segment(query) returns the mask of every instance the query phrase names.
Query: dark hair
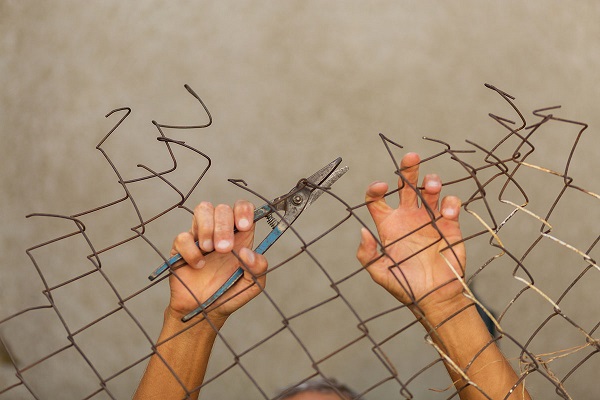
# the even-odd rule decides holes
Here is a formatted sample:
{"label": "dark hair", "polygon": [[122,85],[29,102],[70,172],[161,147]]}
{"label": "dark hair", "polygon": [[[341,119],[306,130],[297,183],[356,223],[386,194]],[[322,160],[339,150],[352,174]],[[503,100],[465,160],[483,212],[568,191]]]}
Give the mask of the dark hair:
{"label": "dark hair", "polygon": [[347,386],[338,382],[334,379],[318,379],[305,382],[287,389],[282,390],[280,394],[277,398],[279,400],[283,400],[288,399],[296,394],[308,392],[325,393],[334,393],[339,395],[341,399],[346,400],[357,399],[359,395]]}

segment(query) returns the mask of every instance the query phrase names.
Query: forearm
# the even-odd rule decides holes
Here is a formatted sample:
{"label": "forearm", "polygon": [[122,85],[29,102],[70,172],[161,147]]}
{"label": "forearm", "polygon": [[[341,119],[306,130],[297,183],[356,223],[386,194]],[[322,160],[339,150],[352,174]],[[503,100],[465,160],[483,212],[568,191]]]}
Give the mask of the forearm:
{"label": "forearm", "polygon": [[212,324],[205,320],[190,327],[193,322],[183,323],[167,309],[162,330],[157,343],[156,354],[152,356],[136,393],[133,399],[182,399],[188,397],[196,400],[200,391],[195,389],[202,384],[213,345],[217,335],[216,329],[221,328],[225,320],[212,320]]}
{"label": "forearm", "polygon": [[[445,365],[461,399],[466,400],[490,398],[495,399],[530,399],[529,395],[522,384],[517,385],[519,378],[490,335],[473,302],[461,295],[459,299],[429,312],[425,312],[425,318],[419,319],[428,331],[433,342],[439,350],[447,356],[449,360],[445,360]],[[457,371],[457,367],[463,372]]]}

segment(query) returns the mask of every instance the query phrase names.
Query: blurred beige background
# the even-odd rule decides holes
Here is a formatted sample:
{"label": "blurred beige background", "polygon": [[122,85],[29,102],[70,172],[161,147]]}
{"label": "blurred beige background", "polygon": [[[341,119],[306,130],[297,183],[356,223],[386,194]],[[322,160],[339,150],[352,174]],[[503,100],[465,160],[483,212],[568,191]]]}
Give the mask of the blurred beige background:
{"label": "blurred beige background", "polygon": [[[189,84],[207,104],[215,121],[211,128],[197,132],[174,132],[172,136],[198,147],[212,158],[213,166],[189,203],[203,199],[230,203],[243,194],[225,180],[242,177],[267,198],[279,195],[299,178],[340,155],[351,170],[336,186],[336,193],[350,204],[360,204],[365,186],[377,178],[394,183],[393,166],[379,138],[380,131],[409,150],[433,152],[436,147],[423,142],[422,136],[435,137],[465,148],[465,138],[490,147],[501,137],[487,113],[510,114],[504,103],[482,84],[490,83],[515,96],[524,114],[540,107],[562,105],[561,116],[591,124],[577,148],[571,174],[584,188],[598,193],[598,138],[600,91],[600,3],[593,1],[566,2],[558,1],[441,1],[239,1],[133,2],[111,1],[0,1],[0,173],[1,185],[0,320],[26,307],[47,304],[40,279],[24,249],[74,229],[68,222],[24,217],[33,212],[72,214],[115,200],[122,194],[117,178],[95,146],[117,121],[103,116],[113,109],[129,105],[134,112],[106,148],[122,173],[131,179],[143,173],[135,165],[142,163],[158,170],[170,164],[151,121],[173,124],[201,124],[206,117],[182,85]],[[78,339],[106,378],[150,351],[146,340],[125,316],[122,321],[110,321]],[[0,326],[0,335],[23,365],[66,344],[64,331],[50,312],[39,311]],[[75,353],[56,356],[50,369],[34,368],[25,375],[40,399],[80,398],[98,383]],[[310,362],[285,337],[272,341],[263,353],[289,356],[267,362],[264,354],[249,355],[243,362],[268,394],[311,374]],[[359,334],[352,315],[338,303],[297,328],[318,356]],[[328,288],[319,271],[276,274],[268,282],[274,298],[286,302],[286,312],[294,313],[325,298]],[[117,304],[109,289],[89,290],[102,283],[86,282],[56,296],[73,326],[80,327]],[[275,330],[281,319],[262,298],[229,323],[223,335],[239,351]],[[124,296],[140,289],[159,258],[140,243],[107,256],[117,268],[109,271]],[[331,372],[363,391],[388,375],[365,343],[365,351],[332,361]],[[572,212],[556,223],[574,244],[585,250],[598,235],[598,201],[574,199]],[[389,350],[404,381],[434,358],[433,351],[423,342],[424,333],[413,327]],[[136,217],[126,204],[89,221],[89,234],[100,247],[127,237]],[[519,340],[526,340],[552,309],[529,292],[518,300],[518,311],[505,322]],[[353,256],[358,239],[358,224],[350,223],[319,254],[321,262],[349,271],[359,268]],[[66,243],[38,254],[54,284],[74,274],[72,259],[85,256],[83,244]],[[598,270],[585,277],[587,285],[577,289],[570,315],[590,330],[598,323]],[[501,310],[522,286],[508,282],[511,273],[507,270],[481,274],[478,288],[492,309]],[[168,296],[166,283],[146,292],[132,307],[151,336],[156,337]],[[262,398],[239,368],[207,387],[206,399]],[[348,294],[362,315],[392,307],[394,303],[362,274]],[[600,366],[597,354],[574,374],[566,386],[574,399],[598,398],[597,371]],[[575,138],[572,130],[549,137],[536,160],[562,166]],[[428,389],[445,389],[450,383],[439,365],[409,386],[417,399],[448,397]],[[299,226],[302,233],[314,237],[345,211],[323,202]],[[166,252],[175,233],[187,229],[189,217],[182,212],[151,231],[150,238]],[[142,364],[109,383],[117,398],[130,397],[144,368]],[[576,345],[557,328],[543,335],[536,350],[550,352]],[[575,264],[568,251],[560,250],[539,274],[549,278]],[[157,185],[140,188],[141,207],[156,207],[163,193]],[[543,378],[531,378],[532,392],[538,398],[555,398],[553,387]],[[556,298],[581,270],[580,264],[564,281],[550,280],[546,288]],[[399,398],[399,385],[381,385],[368,398]],[[185,168],[194,168],[193,177],[205,166],[182,151],[180,177],[185,180]],[[231,353],[220,343],[213,361],[215,371],[232,362]],[[17,380],[4,355],[0,375],[0,390]],[[469,250],[476,260],[493,254],[482,240]],[[579,352],[558,369],[563,375],[584,356]],[[391,317],[376,328],[391,334],[398,320]],[[33,398],[23,390],[14,390],[0,399]],[[338,329],[315,333],[315,326],[337,325]],[[501,344],[514,357],[519,351],[506,340]],[[554,199],[561,186],[545,187],[549,192],[547,199]],[[540,223],[530,221],[533,233]]]}

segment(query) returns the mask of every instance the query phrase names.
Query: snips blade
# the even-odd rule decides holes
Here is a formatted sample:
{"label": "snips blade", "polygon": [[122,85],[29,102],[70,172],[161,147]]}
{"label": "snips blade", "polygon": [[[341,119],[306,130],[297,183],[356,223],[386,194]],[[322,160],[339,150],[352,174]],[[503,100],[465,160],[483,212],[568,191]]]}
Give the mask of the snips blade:
{"label": "snips blade", "polygon": [[317,185],[321,185],[334,171],[338,167],[343,158],[339,157],[334,160],[320,169],[309,177],[305,179],[312,184]]}
{"label": "snips blade", "polygon": [[342,176],[350,169],[346,166],[336,169],[342,161],[342,157],[339,157],[309,177],[307,181],[317,186],[312,192],[305,206],[306,208],[315,201],[324,191],[328,189]]}
{"label": "snips blade", "polygon": [[291,196],[291,202],[286,203],[286,214],[284,219],[290,224],[298,215],[318,198],[324,191],[328,189],[342,176],[349,170],[347,166],[335,170],[340,164],[343,158],[339,157],[334,160],[320,169],[309,177],[300,181],[297,187],[290,192]]}

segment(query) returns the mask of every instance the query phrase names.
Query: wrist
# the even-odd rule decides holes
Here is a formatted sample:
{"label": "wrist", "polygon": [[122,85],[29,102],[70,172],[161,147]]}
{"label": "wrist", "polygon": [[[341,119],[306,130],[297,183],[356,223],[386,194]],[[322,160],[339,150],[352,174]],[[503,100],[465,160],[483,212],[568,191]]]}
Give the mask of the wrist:
{"label": "wrist", "polygon": [[200,329],[207,328],[216,332],[221,329],[227,319],[227,316],[217,315],[214,313],[207,313],[206,316],[202,315],[202,314],[187,322],[183,322],[182,319],[186,314],[178,311],[169,306],[165,309],[164,316],[164,327],[170,326],[171,330],[183,331],[181,330],[190,330],[195,331]]}
{"label": "wrist", "polygon": [[427,330],[434,329],[439,325],[451,319],[460,313],[470,313],[469,309],[476,312],[475,304],[474,301],[460,293],[448,299],[441,301],[424,302],[421,304],[411,306],[411,310],[420,322]]}

